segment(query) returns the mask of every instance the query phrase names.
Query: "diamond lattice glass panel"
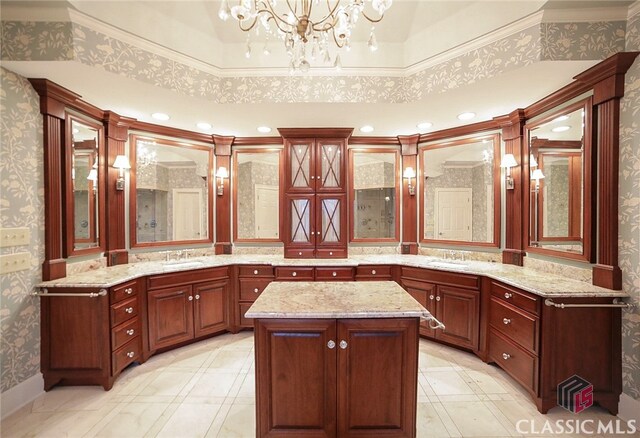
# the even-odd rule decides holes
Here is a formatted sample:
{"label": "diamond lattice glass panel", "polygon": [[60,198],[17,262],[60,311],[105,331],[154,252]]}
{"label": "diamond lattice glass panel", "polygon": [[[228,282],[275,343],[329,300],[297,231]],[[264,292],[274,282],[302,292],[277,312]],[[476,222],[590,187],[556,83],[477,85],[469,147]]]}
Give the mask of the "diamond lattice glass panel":
{"label": "diamond lattice glass panel", "polygon": [[340,199],[322,199],[322,242],[336,242],[340,241]]}
{"label": "diamond lattice glass panel", "polygon": [[340,147],[336,145],[322,145],[321,149],[322,165],[322,187],[339,187],[340,185],[341,158],[340,153]]}
{"label": "diamond lattice glass panel", "polygon": [[293,187],[310,187],[310,145],[294,145],[291,149],[291,179]]}
{"label": "diamond lattice glass panel", "polygon": [[309,236],[310,214],[309,209],[310,201],[307,199],[296,199],[291,201],[291,234],[293,242],[309,242],[310,240]]}

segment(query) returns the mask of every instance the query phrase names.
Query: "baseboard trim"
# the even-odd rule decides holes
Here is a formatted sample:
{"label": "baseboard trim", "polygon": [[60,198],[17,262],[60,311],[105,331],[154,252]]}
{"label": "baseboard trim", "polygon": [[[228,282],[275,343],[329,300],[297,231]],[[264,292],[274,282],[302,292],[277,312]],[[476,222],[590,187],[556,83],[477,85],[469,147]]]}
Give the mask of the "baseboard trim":
{"label": "baseboard trim", "polygon": [[626,394],[622,393],[620,397],[618,417],[626,421],[635,420],[636,427],[640,427],[640,400],[637,400],[631,397]]}
{"label": "baseboard trim", "polygon": [[37,374],[4,392],[0,393],[0,399],[1,419],[5,418],[36,398],[44,392],[44,380],[41,373],[37,373]]}

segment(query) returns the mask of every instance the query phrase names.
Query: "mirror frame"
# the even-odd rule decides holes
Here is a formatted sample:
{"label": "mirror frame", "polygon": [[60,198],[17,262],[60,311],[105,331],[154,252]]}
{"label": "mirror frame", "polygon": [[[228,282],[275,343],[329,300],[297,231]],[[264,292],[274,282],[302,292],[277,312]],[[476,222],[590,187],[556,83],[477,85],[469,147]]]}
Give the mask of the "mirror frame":
{"label": "mirror frame", "polygon": [[[559,109],[555,109],[538,120],[525,124],[524,131],[523,178],[524,219],[523,234],[523,240],[526,252],[592,263],[595,259],[595,233],[596,195],[595,191],[597,186],[593,182],[593,177],[597,175],[595,167],[596,163],[594,154],[596,142],[595,138],[596,134],[593,128],[593,95]],[[530,144],[531,130],[536,127],[546,123],[562,115],[578,110],[583,108],[585,112],[583,135],[584,142],[583,147],[584,154],[582,176],[583,180],[583,207],[582,218],[583,250],[581,254],[534,246],[531,246],[531,185],[529,159],[532,149]],[[568,151],[575,150],[568,147]]]}
{"label": "mirror frame", "polygon": [[[158,247],[214,243],[214,238],[213,234],[214,226],[213,216],[214,208],[213,204],[214,200],[214,153],[212,147],[185,142],[178,139],[171,140],[154,136],[151,134],[147,135],[141,134],[131,134],[129,137],[129,159],[131,167],[129,175],[129,236],[130,248],[141,248]],[[203,151],[208,153],[208,160],[209,172],[207,180],[208,199],[207,214],[207,238],[203,239],[181,240],[172,240],[157,242],[138,242],[136,230],[137,210],[136,176],[137,162],[137,139],[153,141],[160,145],[173,147],[194,149]]]}
{"label": "mirror frame", "polygon": [[[501,243],[501,206],[502,202],[501,193],[501,170],[500,166],[501,148],[501,137],[499,133],[489,133],[487,134],[477,133],[470,137],[462,139],[447,140],[441,142],[419,147],[419,156],[420,168],[418,173],[420,180],[420,190],[416,192],[420,194],[419,223],[420,243],[435,245],[439,245],[473,247],[482,247],[499,248]],[[493,237],[491,242],[479,242],[452,240],[428,239],[424,237],[425,229],[425,222],[424,218],[425,210],[425,194],[426,188],[424,171],[425,167],[424,153],[429,150],[438,149],[474,143],[485,139],[490,139],[493,143],[493,164],[492,168],[493,178]]]}
{"label": "mirror frame", "polygon": [[[105,149],[104,126],[97,121],[70,113],[65,111],[64,177],[63,204],[63,211],[65,219],[63,224],[64,254],[65,258],[105,252],[106,228],[106,213],[105,209],[106,203],[106,173],[104,168],[105,156]],[[98,193],[97,199],[98,205],[98,216],[95,220],[99,231],[96,247],[75,249],[75,205],[70,200],[74,199],[72,174],[74,148],[72,127],[73,121],[87,126],[97,131],[97,146],[96,159],[98,163],[98,179],[97,183]]]}
{"label": "mirror frame", "polygon": [[[400,151],[395,148],[354,147],[348,149],[348,153],[349,195],[348,199],[349,217],[349,243],[400,243],[400,227],[401,223],[400,210],[401,198],[400,200],[401,186],[400,170],[401,160]],[[395,157],[395,214],[396,222],[395,226],[394,237],[388,238],[355,238],[355,215],[353,205],[355,198],[354,177],[355,179],[354,168],[354,153],[393,153]]]}
{"label": "mirror frame", "polygon": [[[282,236],[283,234],[283,218],[285,213],[283,204],[284,192],[284,149],[281,147],[272,147],[263,147],[234,149],[231,173],[231,178],[233,202],[233,241],[240,243],[279,243],[283,242]],[[243,153],[249,154],[266,153],[278,153],[278,161],[279,171],[278,186],[279,194],[278,198],[279,206],[279,238],[255,238],[247,239],[238,237],[238,155]]]}

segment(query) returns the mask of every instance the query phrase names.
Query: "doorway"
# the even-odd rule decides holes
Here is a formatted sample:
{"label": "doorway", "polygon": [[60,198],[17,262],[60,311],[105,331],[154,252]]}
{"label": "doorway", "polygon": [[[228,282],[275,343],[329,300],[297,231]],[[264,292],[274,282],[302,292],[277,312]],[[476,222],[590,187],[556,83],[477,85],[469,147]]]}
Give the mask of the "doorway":
{"label": "doorway", "polygon": [[434,238],[442,240],[453,240],[470,241],[472,238],[471,221],[472,207],[472,188],[436,188],[435,191],[435,234]]}

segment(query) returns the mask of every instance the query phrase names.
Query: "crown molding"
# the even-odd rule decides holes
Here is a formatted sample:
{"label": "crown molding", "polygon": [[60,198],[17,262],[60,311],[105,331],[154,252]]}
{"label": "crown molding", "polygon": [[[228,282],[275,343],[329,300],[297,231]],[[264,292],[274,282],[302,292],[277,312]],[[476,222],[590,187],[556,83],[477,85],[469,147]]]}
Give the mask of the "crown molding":
{"label": "crown molding", "polygon": [[631,19],[631,18],[640,13],[640,0],[638,0],[631,4],[628,9],[627,16],[627,20]]}
{"label": "crown molding", "polygon": [[618,21],[627,21],[628,8],[623,7],[609,7],[578,9],[546,9],[544,11],[542,23],[561,23],[574,22],[578,23],[587,22]]}

